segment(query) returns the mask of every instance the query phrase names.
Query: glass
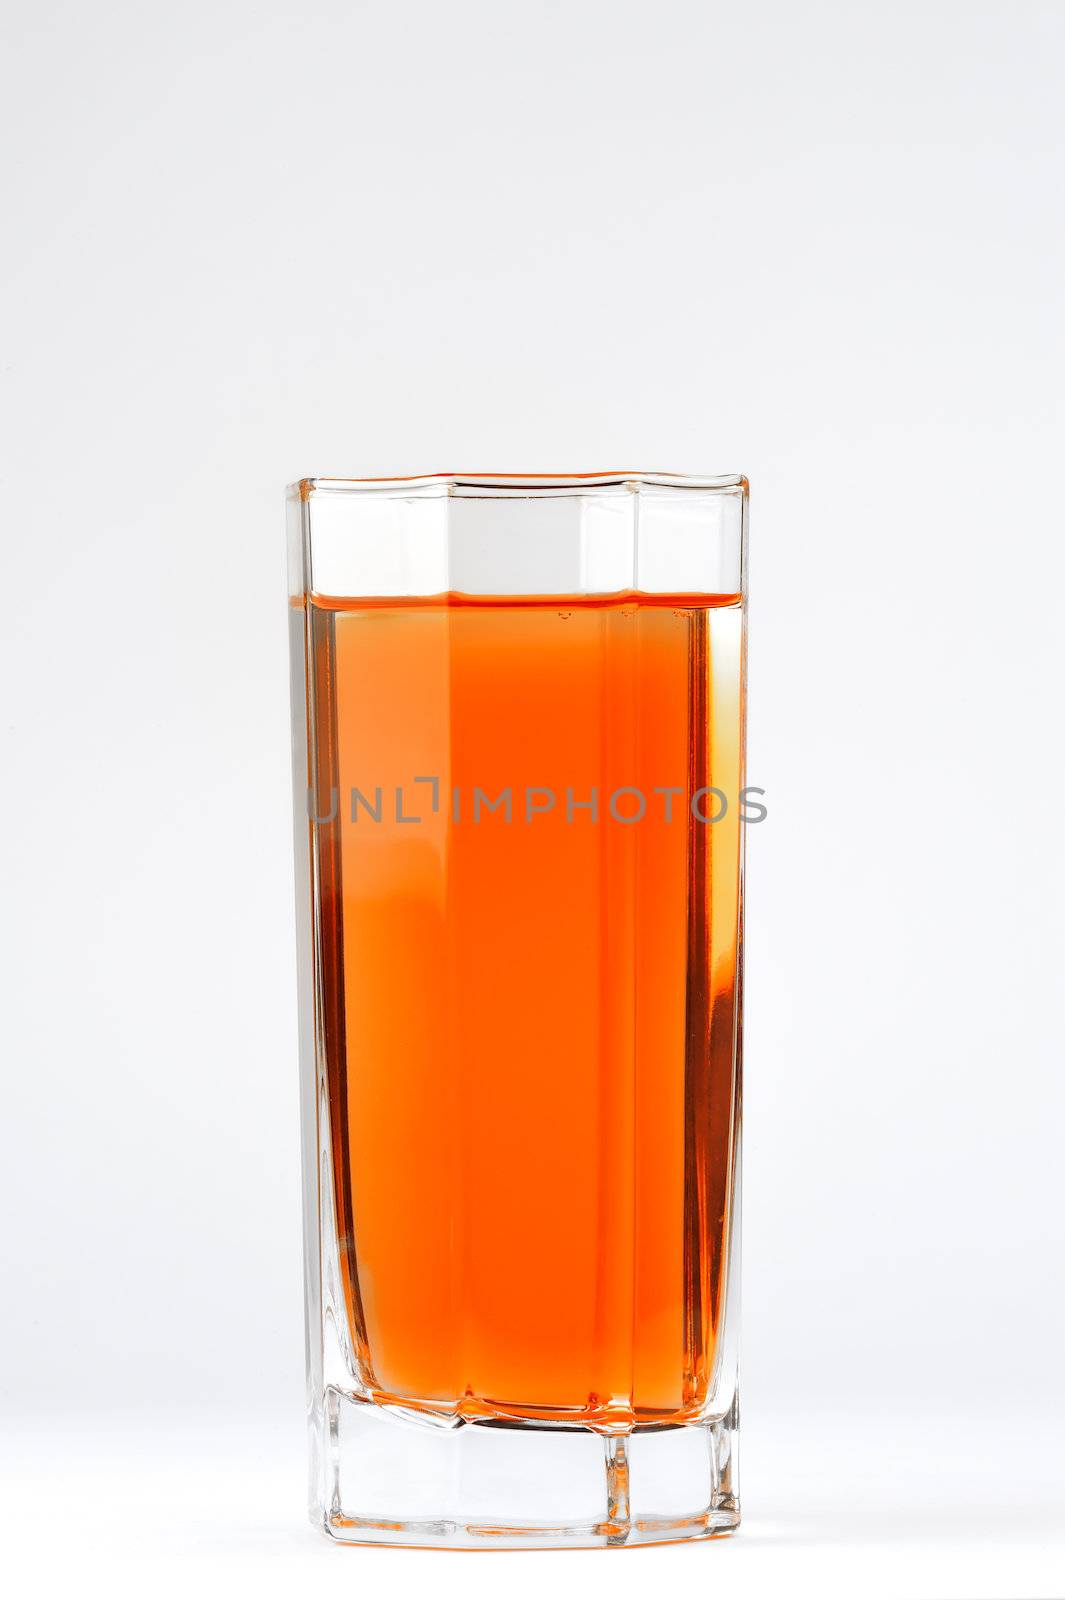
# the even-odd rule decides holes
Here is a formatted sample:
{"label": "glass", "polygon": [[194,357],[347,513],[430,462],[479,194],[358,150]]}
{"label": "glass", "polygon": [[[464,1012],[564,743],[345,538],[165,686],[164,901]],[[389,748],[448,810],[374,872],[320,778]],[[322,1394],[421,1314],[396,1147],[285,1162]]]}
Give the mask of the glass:
{"label": "glass", "polygon": [[747,482],[624,473],[559,477],[426,476],[400,480],[307,479],[288,491],[308,1366],[312,1517],[338,1540],[411,1545],[606,1546],[705,1537],[738,1525],[737,1283]]}

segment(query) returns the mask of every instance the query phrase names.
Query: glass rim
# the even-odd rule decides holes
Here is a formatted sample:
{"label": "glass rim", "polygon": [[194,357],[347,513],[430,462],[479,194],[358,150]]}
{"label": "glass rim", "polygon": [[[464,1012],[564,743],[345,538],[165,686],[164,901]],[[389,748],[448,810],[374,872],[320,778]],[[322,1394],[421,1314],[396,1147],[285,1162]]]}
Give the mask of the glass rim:
{"label": "glass rim", "polygon": [[289,493],[305,501],[318,494],[417,495],[421,497],[447,497],[467,494],[530,498],[611,490],[637,492],[644,487],[713,493],[739,493],[746,497],[750,489],[747,477],[741,474],[706,475],[643,471],[614,471],[564,474],[534,473],[434,473],[403,476],[350,478],[323,476],[307,476],[289,485]]}

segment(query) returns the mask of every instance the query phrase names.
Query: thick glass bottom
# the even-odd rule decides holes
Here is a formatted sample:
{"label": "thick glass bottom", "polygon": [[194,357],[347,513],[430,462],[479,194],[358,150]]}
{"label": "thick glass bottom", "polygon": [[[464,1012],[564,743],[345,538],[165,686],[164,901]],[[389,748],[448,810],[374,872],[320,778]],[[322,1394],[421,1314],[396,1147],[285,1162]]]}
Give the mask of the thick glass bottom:
{"label": "thick glass bottom", "polygon": [[440,1420],[360,1401],[329,1388],[317,1441],[313,1518],[338,1542],[469,1548],[614,1547],[705,1538],[732,1532],[739,1524],[736,1416],[705,1423],[643,1429],[610,1437],[586,1429]]}

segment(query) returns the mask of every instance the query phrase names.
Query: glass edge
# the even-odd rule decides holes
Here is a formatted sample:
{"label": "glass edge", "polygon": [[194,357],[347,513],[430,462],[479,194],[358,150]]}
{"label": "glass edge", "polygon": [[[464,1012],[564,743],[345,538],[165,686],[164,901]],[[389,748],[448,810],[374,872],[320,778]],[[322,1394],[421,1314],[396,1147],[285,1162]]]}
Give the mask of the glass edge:
{"label": "glass edge", "polygon": [[287,486],[287,496],[306,501],[318,494],[363,494],[404,497],[442,497],[466,491],[498,491],[501,496],[531,497],[615,489],[637,491],[643,487],[749,495],[749,480],[742,474],[704,475],[648,472],[612,472],[581,474],[426,474],[386,478],[349,478],[314,476],[297,480]]}

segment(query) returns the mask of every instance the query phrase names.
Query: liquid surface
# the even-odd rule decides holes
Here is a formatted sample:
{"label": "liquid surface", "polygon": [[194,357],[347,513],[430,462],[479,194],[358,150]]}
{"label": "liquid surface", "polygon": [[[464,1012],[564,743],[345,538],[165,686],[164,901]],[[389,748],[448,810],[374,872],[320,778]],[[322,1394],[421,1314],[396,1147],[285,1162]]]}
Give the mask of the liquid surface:
{"label": "liquid surface", "polygon": [[[708,1393],[723,1295],[735,1104],[742,614],[737,596],[487,601],[451,597],[407,602],[310,603],[323,1010],[341,1273],[358,1379],[374,1394],[446,1411],[591,1421],[602,1426],[693,1416]],[[712,784],[728,797],[724,818],[716,795],[692,796]]]}

